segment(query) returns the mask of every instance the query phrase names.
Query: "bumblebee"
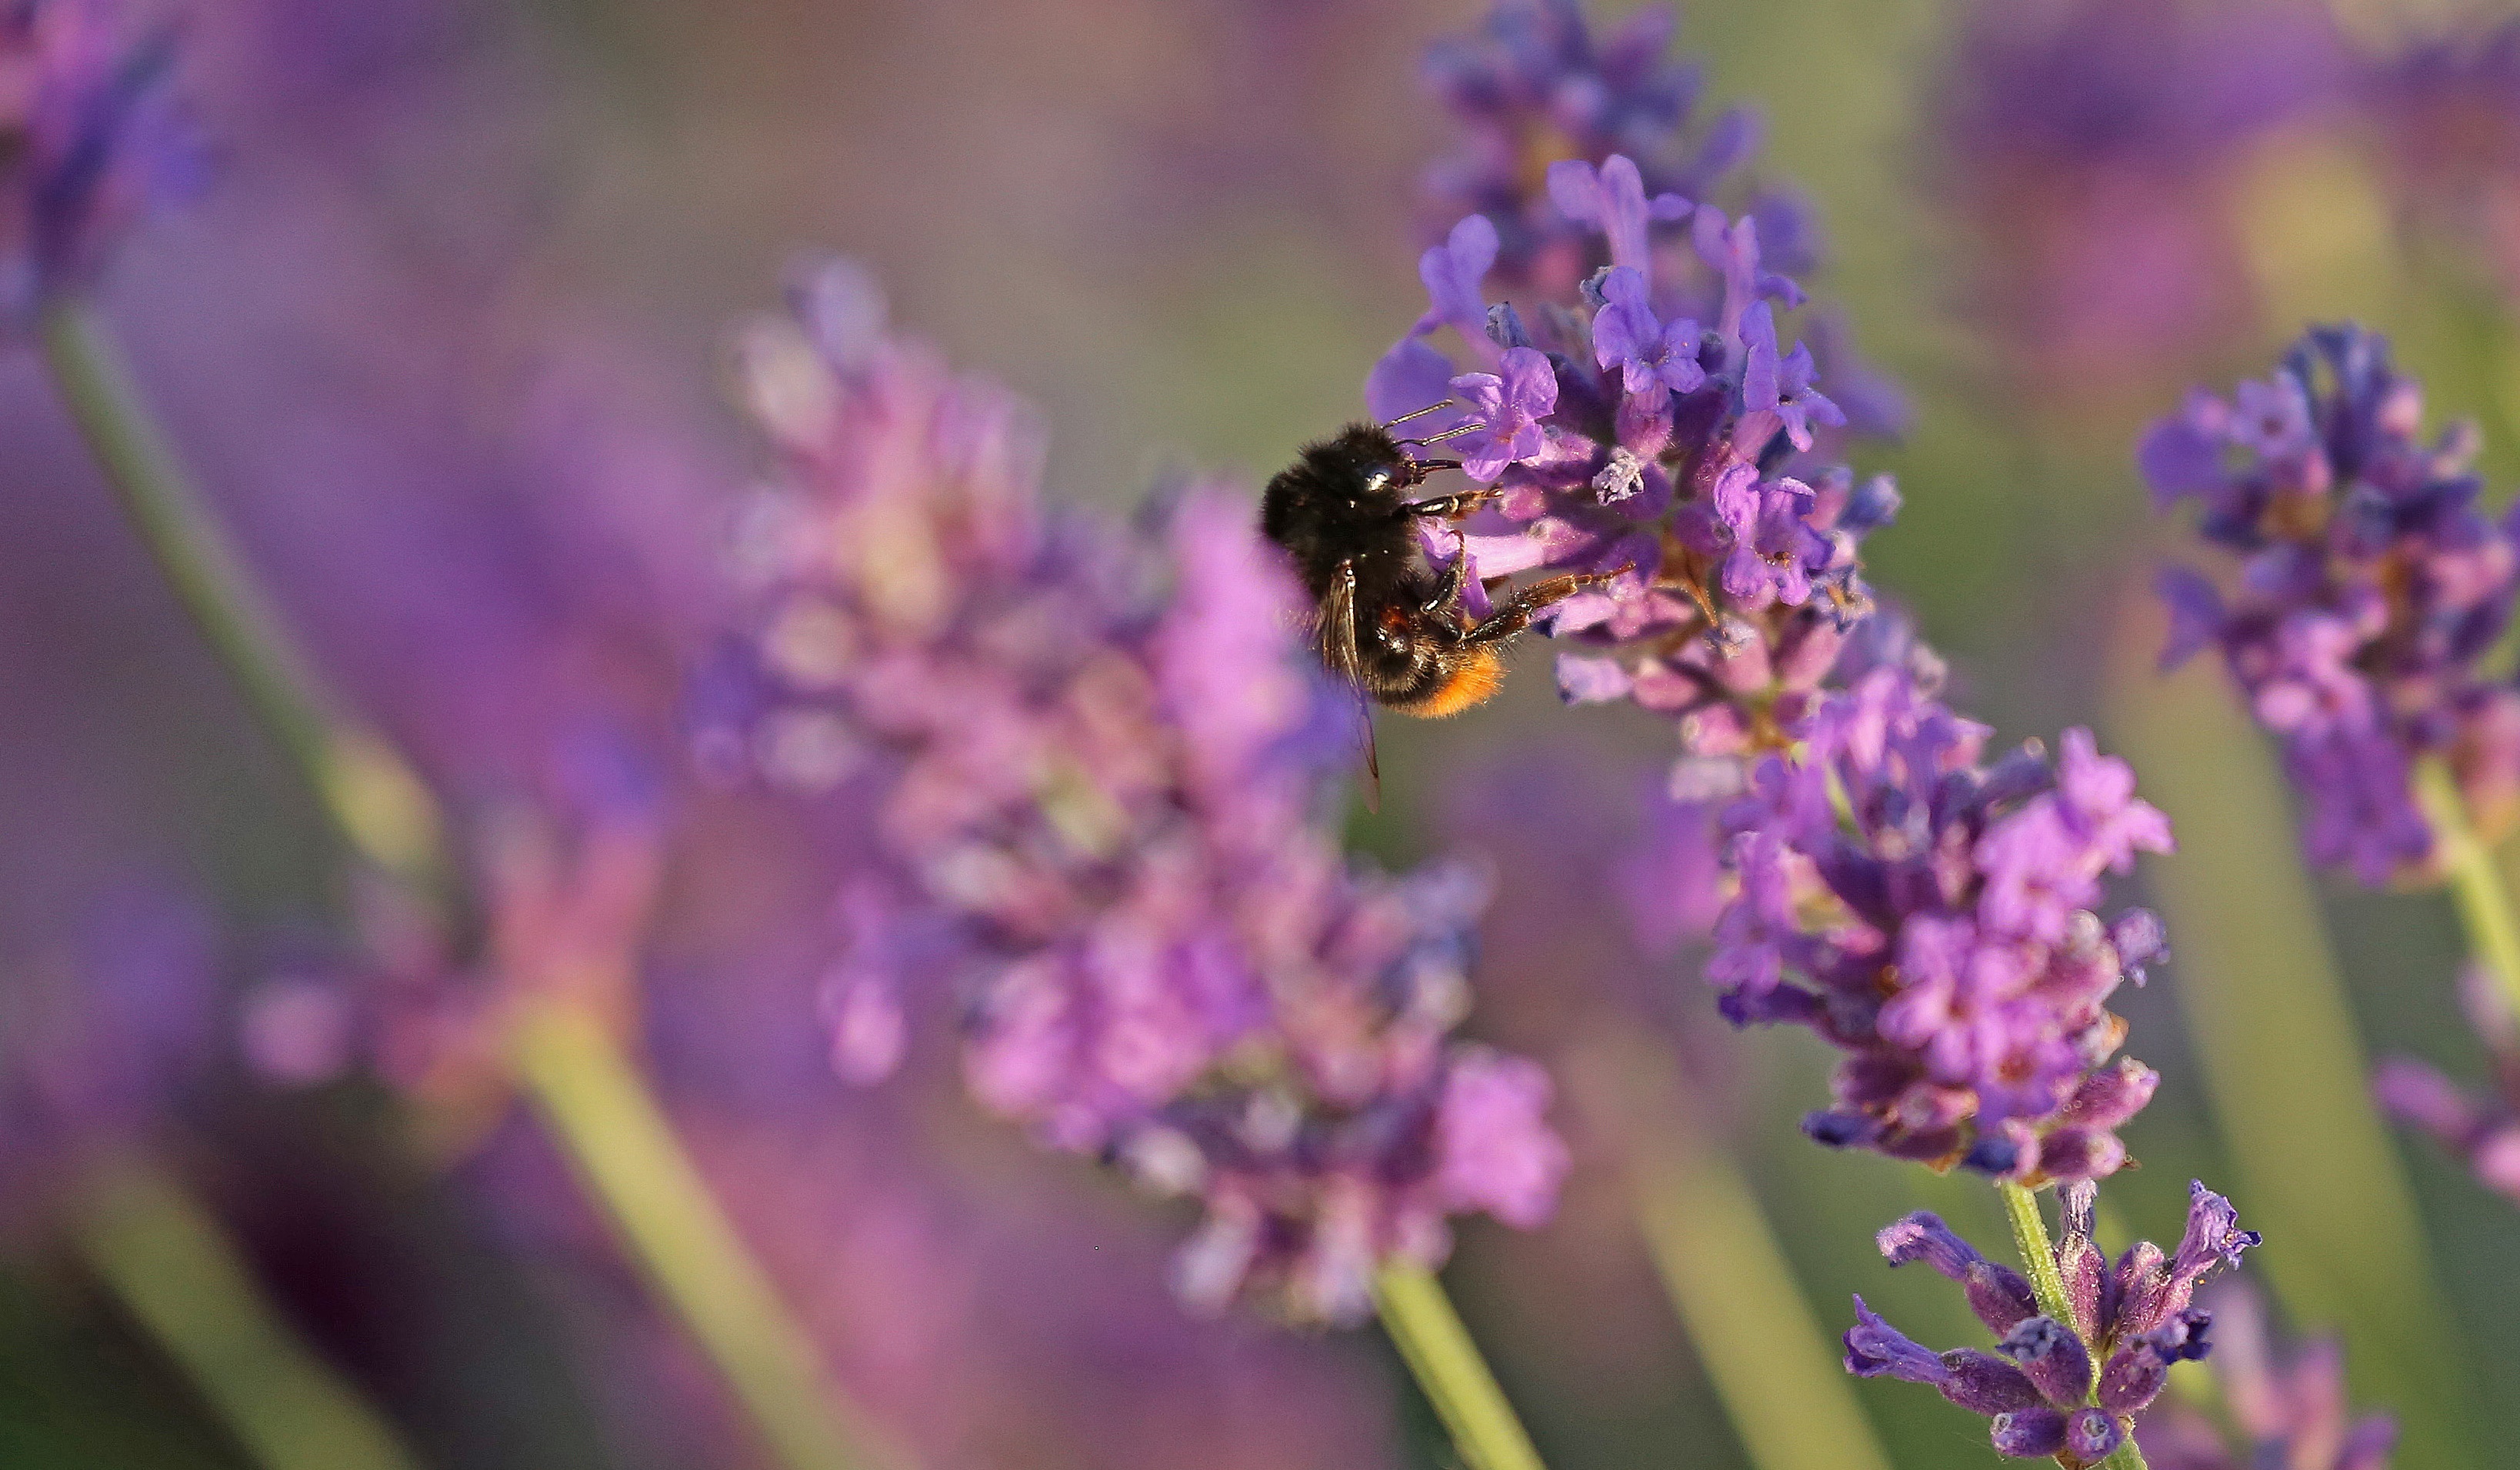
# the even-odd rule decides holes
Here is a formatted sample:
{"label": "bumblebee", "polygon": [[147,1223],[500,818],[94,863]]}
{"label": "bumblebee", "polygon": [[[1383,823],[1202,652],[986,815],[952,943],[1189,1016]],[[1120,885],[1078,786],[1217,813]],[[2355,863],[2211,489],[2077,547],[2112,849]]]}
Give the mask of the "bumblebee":
{"label": "bumblebee", "polygon": [[[1440,442],[1464,428],[1414,441],[1394,437],[1396,426],[1450,405],[1443,402],[1384,424],[1357,423],[1302,449],[1296,461],[1272,478],[1263,495],[1260,530],[1287,552],[1316,605],[1315,642],[1325,665],[1366,698],[1406,715],[1434,718],[1458,713],[1490,698],[1504,679],[1503,649],[1545,608],[1611,574],[1572,574],[1551,577],[1515,591],[1483,619],[1473,619],[1462,605],[1467,566],[1460,557],[1438,573],[1421,556],[1416,527],[1422,518],[1464,518],[1500,493],[1488,487],[1419,500],[1409,497],[1433,471],[1461,468],[1458,460],[1412,458],[1408,448]],[[1379,779],[1369,718],[1363,728],[1371,804]]]}

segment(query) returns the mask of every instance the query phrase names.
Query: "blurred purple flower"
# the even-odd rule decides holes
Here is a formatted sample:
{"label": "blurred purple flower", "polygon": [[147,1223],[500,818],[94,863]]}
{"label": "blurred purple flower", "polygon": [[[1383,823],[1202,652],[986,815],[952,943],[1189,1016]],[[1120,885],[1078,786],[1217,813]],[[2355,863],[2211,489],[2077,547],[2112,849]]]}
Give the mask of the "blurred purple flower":
{"label": "blurred purple flower", "polygon": [[2139,1241],[2111,1265],[2092,1239],[2097,1186],[2086,1180],[2060,1190],[2064,1229],[2053,1251],[2073,1318],[2066,1322],[2041,1314],[2024,1277],[1989,1261],[1930,1213],[1919,1212],[1881,1230],[1877,1244],[1893,1267],[1919,1260],[1965,1288],[1971,1310],[1999,1340],[1997,1351],[1958,1349],[1938,1354],[1906,1337],[1856,1299],[1858,1323],[1845,1334],[1845,1367],[1859,1377],[1889,1376],[1932,1386],[1958,1406],[1991,1417],[1991,1442],[2005,1457],[2055,1459],[2072,1466],[2096,1464],[2115,1451],[2165,1387],[2173,1363],[2206,1357],[2212,1314],[2190,1305],[2197,1287],[2261,1241],[2256,1232],[2240,1230],[2228,1202],[2194,1181],[2185,1230],[2175,1254]]}
{"label": "blurred purple flower", "polygon": [[2236,1279],[2207,1293],[2217,1329],[2212,1361],[2230,1416],[2248,1445],[2243,1452],[2233,1453],[2213,1422],[2182,1404],[2172,1403],[2138,1427],[2138,1438],[2148,1464],[2160,1470],[2251,1470],[2271,1466],[2288,1470],[2386,1470],[2398,1431],[2387,1413],[2350,1419],[2341,1347],[2332,1338],[2314,1339],[2286,1357],[2274,1351],[2259,1293]]}
{"label": "blurred purple flower", "polygon": [[2148,432],[2138,460],[2161,508],[2198,501],[2200,536],[2240,558],[2234,589],[2227,596],[2195,572],[2174,568],[2162,581],[2174,627],[2164,661],[2174,664],[2206,646],[2216,646],[2259,718],[2281,741],[2287,771],[2308,805],[2304,841],[2316,862],[2349,864],[2367,886],[2427,868],[2433,835],[2409,785],[2414,762],[2435,757],[2450,763],[2476,824],[2489,839],[2507,825],[2520,799],[2520,691],[2481,671],[2509,625],[2519,568],[2509,529],[2481,509],[2474,430],[2456,426],[2423,442],[2419,387],[2393,370],[2384,338],[2352,326],[2317,329],[2288,353],[2272,382],[2243,385],[2229,402],[2199,392]]}
{"label": "blurred purple flower", "polygon": [[2252,147],[2287,124],[2342,104],[2348,95],[2347,53],[2324,7],[2312,0],[2251,0],[2202,7],[2172,0],[1983,0],[1968,9],[1933,124],[1941,192],[1984,247],[1967,297],[1990,322],[2007,362],[2046,390],[2092,387],[2228,341],[2251,323],[2254,294],[2236,219],[2232,182]]}
{"label": "blurred purple flower", "polygon": [[2520,21],[2471,22],[2458,29],[2363,64],[2360,101],[2375,127],[2383,152],[2374,179],[2394,197],[2402,216],[2463,244],[2497,278],[2505,296],[2520,294]]}
{"label": "blurred purple flower", "polygon": [[[1264,1296],[1296,1317],[1352,1320],[1371,1311],[1371,1272],[1383,1260],[1441,1261],[1449,1215],[1481,1208],[1519,1225],[1545,1219],[1567,1155],[1541,1119],[1550,1087],[1536,1067],[1449,1038],[1467,1006],[1467,929],[1485,899],[1479,879],[1444,867],[1394,879],[1349,869],[1315,816],[1324,780],[1349,758],[1347,713],[1295,636],[1297,597],[1238,499],[1204,487],[1182,491],[1130,532],[1043,511],[1036,492],[1037,438],[1020,405],[988,383],[950,378],[924,349],[887,334],[871,287],[851,268],[832,265],[806,278],[794,318],[753,328],[743,352],[752,417],[785,454],[789,473],[749,512],[741,552],[764,608],[741,701],[715,714],[701,737],[718,765],[866,811],[884,860],[848,889],[849,951],[827,1005],[844,1067],[871,1076],[901,1049],[892,1032],[913,988],[955,988],[970,1090],[1055,1146],[1113,1159],[1152,1189],[1203,1197],[1209,1218],[1179,1259],[1177,1288],[1202,1307]],[[1507,355],[1488,403],[1502,453],[1523,451],[1552,386],[1546,364]]]}
{"label": "blurred purple flower", "polygon": [[2503,993],[2481,964],[2471,963],[2462,970],[2458,987],[2462,1005],[2488,1055],[2494,1086],[2482,1095],[2468,1093],[2429,1065],[2403,1057],[2386,1059],[2375,1072],[2371,1086],[2382,1108],[2403,1123],[2426,1132],[2466,1163],[2479,1181],[2520,1205],[2520,1023]]}
{"label": "blurred purple flower", "polygon": [[202,161],[199,146],[167,84],[175,57],[174,35],[165,27],[134,34],[114,0],[15,0],[0,10],[0,314],[12,329],[22,331],[45,300],[91,289],[120,240],[154,204],[194,185]]}

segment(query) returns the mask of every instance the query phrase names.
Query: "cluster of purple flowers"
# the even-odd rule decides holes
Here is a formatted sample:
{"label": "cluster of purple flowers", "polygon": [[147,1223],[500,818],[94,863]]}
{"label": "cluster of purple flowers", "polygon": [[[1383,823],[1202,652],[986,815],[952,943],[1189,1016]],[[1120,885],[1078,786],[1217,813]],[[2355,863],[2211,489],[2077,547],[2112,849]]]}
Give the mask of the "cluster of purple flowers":
{"label": "cluster of purple flowers", "polygon": [[2520,1205],[2520,1022],[2504,994],[2482,965],[2471,964],[2461,971],[2459,990],[2462,1005],[2487,1052],[2494,1074],[2494,1089],[2481,1096],[2465,1092],[2433,1067],[2408,1058],[2389,1058],[2374,1073],[2373,1090],[2378,1101],[2395,1118],[2429,1134],[2467,1164],[2479,1181]]}
{"label": "cluster of purple flowers", "polygon": [[2316,862],[2348,864],[2366,885],[2427,869],[2435,839],[2412,787],[2414,764],[2430,758],[2449,763],[2473,821],[2489,839],[2506,825],[2520,797],[2520,691],[2482,668],[2508,629],[2519,569],[2510,529],[2481,509],[2473,428],[2458,425],[2424,440],[2419,386],[2392,368],[2385,340],[2357,327],[2315,329],[2267,381],[2243,383],[2228,400],[2198,392],[2146,435],[2139,460],[2160,508],[2197,500],[2202,537],[2241,558],[2228,595],[2194,570],[2171,569],[2161,581],[2173,621],[2165,664],[2215,646],[2263,724],[2280,737],[2286,769],[2308,806],[2304,842]]}
{"label": "cluster of purple flowers", "polygon": [[2097,1187],[2086,1180],[2061,1190],[2063,1231],[2052,1252],[2065,1292],[2069,1321],[2042,1313],[2027,1278],[1984,1257],[1932,1213],[1918,1212],[1881,1230],[1877,1243],[1893,1267],[1919,1260],[1965,1288],[1970,1309],[1999,1340],[1998,1351],[1962,1348],[1937,1354],[1903,1335],[1856,1299],[1858,1323],[1845,1334],[1846,1368],[1861,1377],[1887,1375],[1934,1387],[1956,1405],[1990,1416],[1993,1447],[2005,1457],[2053,1458],[2068,1470],[2094,1465],[2116,1451],[2133,1430],[2132,1420],[2160,1397],[2174,1363],[2206,1357],[2212,1314],[2191,1304],[2197,1286],[2260,1240],[2255,1232],[2239,1229],[2229,1201],[2195,1182],[2184,1231],[2175,1253],[2141,1240],[2111,1263],[2092,1238]]}
{"label": "cluster of purple flowers", "polygon": [[175,54],[165,31],[132,36],[112,0],[13,0],[0,8],[0,320],[21,331],[46,298],[90,285],[122,235],[153,202],[191,184],[201,163],[198,144],[165,82]]}
{"label": "cluster of purple flowers", "polygon": [[[1558,603],[1546,624],[1553,636],[1620,649],[1616,656],[1561,656],[1559,687],[1573,703],[1627,699],[1677,718],[1686,754],[1726,761],[1777,741],[1834,661],[1844,636],[1872,606],[1856,558],[1858,543],[1896,512],[1897,494],[1885,476],[1861,485],[1839,467],[1793,471],[1821,429],[1844,424],[1846,417],[1819,387],[1810,350],[1781,344],[1776,309],[1801,301],[1799,287],[1764,267],[1756,223],[1667,194],[1648,197],[1638,166],[1616,156],[1598,168],[1578,160],[1551,165],[1551,193],[1561,211],[1605,241],[1610,263],[1588,279],[1579,301],[1533,300],[1529,320],[1511,301],[1489,305],[1483,285],[1498,257],[1498,234],[1485,215],[1465,217],[1420,263],[1432,305],[1376,367],[1366,388],[1370,407],[1388,418],[1452,397],[1456,405],[1429,417],[1429,434],[1453,429],[1465,472],[1502,492],[1461,534],[1431,530],[1430,556],[1467,557],[1477,580],[1541,567],[1620,572],[1611,582]],[[1449,327],[1469,359],[1467,373],[1429,340]]]}
{"label": "cluster of purple flowers", "polygon": [[2035,744],[1985,763],[1986,729],[1954,715],[1905,665],[1866,671],[1849,689],[1826,695],[1800,727],[1799,750],[1762,758],[1751,793],[1722,814],[1739,888],[1718,919],[1708,974],[1735,1024],[1782,1021],[1805,1025],[1848,1053],[1833,1076],[1834,1108],[1810,1115],[1804,1130],[1819,1141],[2032,1182],[2104,1178],[2127,1160],[2115,1131],[2150,1100],[2159,1075],[2117,1052],[2127,1028],[2104,1004],[2120,983],[2162,956],[2162,928],[2148,912],[2131,908],[2110,923],[2095,914],[2103,874],[2172,846],[2167,819],[2136,796],[2125,763],[2099,754],[2087,731],[2067,731],[2054,766]]}
{"label": "cluster of purple flowers", "polygon": [[2247,1453],[2234,1455],[2212,1421],[2182,1405],[2169,1405],[2142,1420],[2136,1433],[2148,1465],[2158,1470],[2385,1470],[2398,1434],[2393,1418],[2377,1413],[2354,1419],[2348,1411],[2342,1349],[2333,1339],[2315,1339],[2287,1356],[2276,1353],[2257,1292],[2236,1280],[2208,1292],[2215,1322],[2216,1350],[2211,1359],[2231,1418],[2248,1442]]}
{"label": "cluster of purple flowers", "polygon": [[1178,1286],[1198,1304],[1266,1294],[1295,1316],[1350,1321],[1370,1311],[1372,1270],[1393,1258],[1433,1265],[1448,1251],[1447,1216],[1480,1208],[1526,1226],[1548,1216],[1567,1155],[1542,1119],[1551,1086],[1536,1065],[1451,1038],[1468,1005],[1466,929],[1485,898],[1477,876],[1443,867],[1393,879],[1350,869],[1320,820],[1325,778],[1349,758],[1346,712],[1298,641],[1298,596],[1236,498],[1193,487],[1128,531],[1046,513],[1036,500],[1034,440],[1019,404],[988,384],[952,379],[928,352],[884,332],[879,301],[852,269],[834,264],[807,278],[794,319],[759,325],[744,351],[752,414],[782,453],[787,471],[750,513],[742,553],[765,608],[746,698],[704,738],[720,759],[861,810],[882,857],[841,899],[849,945],[826,991],[838,1067],[861,1080],[883,1075],[902,1053],[912,976],[952,977],[971,1090],[1054,1145],[1113,1159],[1154,1188],[1203,1197],[1208,1220],[1179,1262]]}

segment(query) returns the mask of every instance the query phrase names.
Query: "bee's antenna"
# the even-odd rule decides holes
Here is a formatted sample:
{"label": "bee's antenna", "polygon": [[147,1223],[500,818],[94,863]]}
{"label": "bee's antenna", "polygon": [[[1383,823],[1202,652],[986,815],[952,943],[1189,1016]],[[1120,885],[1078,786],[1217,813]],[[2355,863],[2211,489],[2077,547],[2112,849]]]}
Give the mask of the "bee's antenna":
{"label": "bee's antenna", "polygon": [[1454,405],[1455,400],[1446,398],[1428,406],[1386,422],[1379,426],[1387,429],[1432,414]]}
{"label": "bee's antenna", "polygon": [[1449,459],[1432,459],[1413,462],[1419,471],[1426,472],[1447,469],[1457,469],[1462,468],[1462,461]]}
{"label": "bee's antenna", "polygon": [[1438,443],[1483,427],[1482,424],[1474,421],[1424,438],[1415,439],[1406,439],[1394,441],[1401,444],[1420,446]]}

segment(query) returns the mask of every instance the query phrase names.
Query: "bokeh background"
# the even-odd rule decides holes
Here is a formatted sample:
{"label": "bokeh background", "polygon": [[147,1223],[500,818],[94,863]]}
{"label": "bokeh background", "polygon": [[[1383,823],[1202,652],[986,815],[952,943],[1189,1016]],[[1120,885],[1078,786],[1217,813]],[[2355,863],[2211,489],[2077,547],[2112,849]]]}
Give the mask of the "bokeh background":
{"label": "bokeh background", "polygon": [[[174,438],[316,659],[459,806],[560,802],[675,757],[683,678],[712,624],[728,514],[762,461],[728,402],[727,342],[802,247],[837,247],[873,268],[903,324],[1043,409],[1055,495],[1125,509],[1170,469],[1227,469],[1254,486],[1303,440],[1359,414],[1363,373],[1418,311],[1419,174],[1451,135],[1418,62],[1482,8],[1431,0],[224,0],[184,14],[182,87],[211,147],[206,188],[133,239],[102,301]],[[1757,174],[1816,205],[1831,263],[1812,285],[1910,399],[1911,431],[1855,459],[1901,476],[1906,512],[1868,546],[1875,577],[1953,659],[1964,701],[2009,739],[2089,723],[2128,754],[2187,843],[2141,883],[2172,923],[2174,963],[2124,1007],[2164,1090],[2128,1137],[2143,1166],[2108,1188],[2115,1236],[2174,1234],[2191,1176],[2218,1181],[2271,1239],[2252,1266],[2301,1323],[2343,1333],[2359,1398],[2401,1404],[2410,1467],[2505,1464],[2520,1410],[2520,1215],[2420,1140],[2386,1132],[2362,1102],[2361,1053],[2413,1052],[2474,1077],[2484,1062],[2449,1000],[2459,939],[2438,894],[2370,894],[2302,870],[2280,783],[2209,669],[2156,678],[2149,571],[2172,546],[2132,468],[2135,437],[2188,385],[2256,373],[2303,322],[2352,316],[2393,333],[2439,416],[2480,421],[2498,505],[2520,481],[2520,62],[2472,66],[2473,96],[2397,61],[2501,18],[2454,4],[1992,0],[1699,0],[1677,44],[1765,127]],[[646,1298],[546,1143],[490,1098],[459,1151],[417,1140],[387,1094],[334,1071],[302,984],[341,961],[318,815],[130,536],[36,360],[0,364],[0,1014],[60,1069],[21,1089],[173,1161],[294,1325],[433,1466],[669,1468],[761,1464],[704,1367]],[[1190,1317],[1164,1292],[1163,1258],[1188,1222],[975,1112],[938,1042],[872,1091],[833,1080],[813,1001],[832,858],[781,813],[726,796],[703,804],[668,866],[640,991],[642,1050],[701,1167],[865,1414],[928,1466],[1431,1466],[1450,1452],[1381,1337]],[[1578,1161],[1556,1223],[1533,1235],[1471,1223],[1447,1279],[1553,1466],[1745,1465],[1705,1365],[1762,1342],[1689,1342],[1663,1298],[1583,1078],[1640,1034],[1680,1065],[1693,1128],[1740,1161],[1820,1321],[1834,1330],[1854,1290],[1927,1342],[1976,1341],[1955,1293],[1881,1267],[1870,1232],[1920,1206],[2000,1240],[1986,1190],[1801,1140],[1828,1058],[1801,1033],[1732,1035],[1716,1023],[1685,939],[1634,934],[1620,895],[1670,735],[1634,711],[1562,710],[1536,647],[1496,704],[1442,726],[1383,725],[1384,810],[1354,822],[1353,844],[1393,863],[1466,848],[1499,864],[1471,1030],[1552,1063]],[[242,1447],[62,1224],[63,1151],[0,1145],[0,1465],[244,1466]],[[1857,1390],[1899,1466],[1995,1463],[1977,1422],[1919,1391],[1868,1383]]]}

